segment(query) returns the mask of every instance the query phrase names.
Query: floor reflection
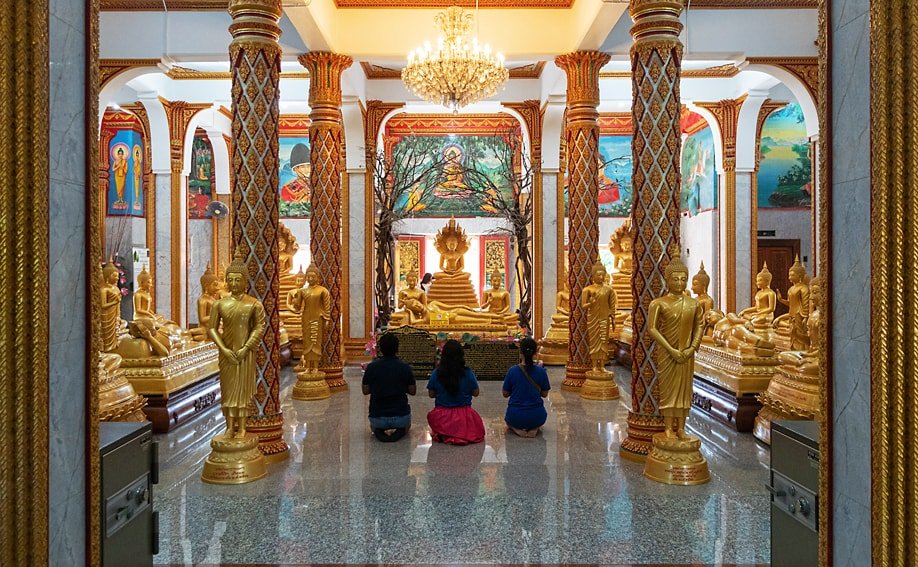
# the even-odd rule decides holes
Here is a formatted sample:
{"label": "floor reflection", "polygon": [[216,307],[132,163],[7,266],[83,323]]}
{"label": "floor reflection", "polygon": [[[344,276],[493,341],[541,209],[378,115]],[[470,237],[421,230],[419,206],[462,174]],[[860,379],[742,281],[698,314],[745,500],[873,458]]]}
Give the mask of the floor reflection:
{"label": "floor reflection", "polygon": [[292,372],[284,370],[283,407],[290,460],[270,467],[268,478],[235,488],[201,483],[200,467],[209,450],[208,439],[224,427],[218,410],[213,410],[196,423],[160,437],[163,468],[153,501],[161,516],[161,550],[156,563],[192,565],[199,563],[633,563],[767,563],[769,528],[766,482],[768,454],[749,434],[740,434],[694,413],[688,427],[702,438],[713,482],[697,487],[664,486],[643,478],[641,466],[618,458],[618,447],[625,434],[629,391],[625,369],[616,369],[623,399],[609,402],[586,401],[559,388],[564,369],[550,369],[553,389],[548,399],[549,419],[541,436],[527,440],[508,434],[502,418],[505,407],[498,382],[482,382],[482,395],[473,402],[486,424],[486,442],[461,448],[431,443],[425,417],[433,402],[424,396],[412,399],[413,425],[405,439],[387,445],[372,439],[366,418],[367,399],[359,393],[359,368],[347,368],[346,375],[353,388],[327,400],[307,402],[289,400]]}

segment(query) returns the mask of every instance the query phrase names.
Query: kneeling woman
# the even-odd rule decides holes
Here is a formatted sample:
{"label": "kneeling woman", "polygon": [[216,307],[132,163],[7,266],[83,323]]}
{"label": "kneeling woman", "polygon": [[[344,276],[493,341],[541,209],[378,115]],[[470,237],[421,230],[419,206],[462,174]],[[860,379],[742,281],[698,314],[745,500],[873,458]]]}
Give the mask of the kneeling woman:
{"label": "kneeling woman", "polygon": [[550,387],[547,373],[544,368],[535,365],[532,359],[537,349],[537,342],[531,338],[527,337],[520,341],[521,364],[513,367],[507,372],[502,388],[502,393],[505,398],[509,398],[505,419],[508,426],[513,432],[522,437],[536,437],[540,427],[547,421],[547,412],[544,406],[543,398],[547,397]]}
{"label": "kneeling woman", "polygon": [[471,406],[472,398],[479,395],[479,386],[473,371],[465,366],[464,352],[460,343],[455,340],[448,340],[443,347],[438,367],[434,370],[428,382],[427,387],[430,397],[435,399],[435,407],[427,415],[433,441],[459,445],[483,442],[485,433],[482,418]]}

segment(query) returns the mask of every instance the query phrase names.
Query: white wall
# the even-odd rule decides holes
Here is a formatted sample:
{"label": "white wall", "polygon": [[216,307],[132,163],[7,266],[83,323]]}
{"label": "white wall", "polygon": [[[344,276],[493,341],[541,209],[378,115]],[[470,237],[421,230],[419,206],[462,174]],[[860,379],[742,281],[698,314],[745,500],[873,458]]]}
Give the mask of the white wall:
{"label": "white wall", "polygon": [[718,233],[719,213],[717,209],[702,212],[693,217],[682,216],[680,220],[680,230],[682,261],[688,267],[690,276],[695,276],[703,260],[705,269],[711,278],[711,283],[707,293],[718,303],[720,286]]}
{"label": "white wall", "polygon": [[200,278],[213,258],[213,221],[209,219],[188,219],[188,260],[186,265],[187,297],[188,312],[187,316],[188,326],[198,324],[197,301],[201,294]]}

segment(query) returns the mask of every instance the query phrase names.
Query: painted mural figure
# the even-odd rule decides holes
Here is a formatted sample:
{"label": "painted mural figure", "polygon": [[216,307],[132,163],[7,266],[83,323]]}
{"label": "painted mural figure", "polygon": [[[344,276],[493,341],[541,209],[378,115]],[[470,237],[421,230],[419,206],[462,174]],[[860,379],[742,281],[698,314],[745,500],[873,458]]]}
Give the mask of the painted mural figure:
{"label": "painted mural figure", "polygon": [[471,193],[465,181],[462,169],[462,149],[456,145],[451,145],[444,148],[443,153],[444,162],[443,171],[443,178],[434,191],[435,196],[448,199],[456,199],[468,197]]}
{"label": "painted mural figure", "polygon": [[621,198],[619,190],[620,186],[618,182],[610,178],[606,174],[603,159],[601,154],[597,159],[599,171],[599,188],[597,201],[600,205],[618,202]]}
{"label": "painted mural figure", "polygon": [[140,194],[142,183],[142,151],[140,145],[134,145],[132,153],[133,157],[134,198],[133,209],[135,211],[142,211],[142,206],[141,196]]}
{"label": "painted mural figure", "polygon": [[119,144],[116,148],[112,169],[115,179],[116,201],[113,206],[115,208],[126,208],[126,202],[124,198],[124,192],[125,184],[128,172],[128,163],[125,157],[125,153],[124,146]]}
{"label": "painted mural figure", "polygon": [[311,170],[310,155],[310,149],[304,144],[298,143],[291,149],[290,160],[290,165],[297,177],[286,184],[281,188],[281,199],[290,203],[309,203],[311,194],[310,181]]}

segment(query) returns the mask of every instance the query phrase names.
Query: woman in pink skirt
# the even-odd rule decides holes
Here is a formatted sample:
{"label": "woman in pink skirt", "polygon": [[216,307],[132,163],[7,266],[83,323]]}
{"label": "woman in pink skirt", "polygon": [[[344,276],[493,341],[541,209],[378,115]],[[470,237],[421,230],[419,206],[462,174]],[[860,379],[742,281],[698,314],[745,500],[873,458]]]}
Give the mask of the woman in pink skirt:
{"label": "woman in pink skirt", "polygon": [[460,343],[455,340],[448,340],[443,347],[438,367],[434,370],[428,382],[427,387],[430,397],[435,399],[435,407],[426,415],[434,441],[458,445],[462,445],[483,442],[485,433],[482,418],[471,406],[472,398],[479,395],[479,386],[473,371],[465,366],[464,352]]}

